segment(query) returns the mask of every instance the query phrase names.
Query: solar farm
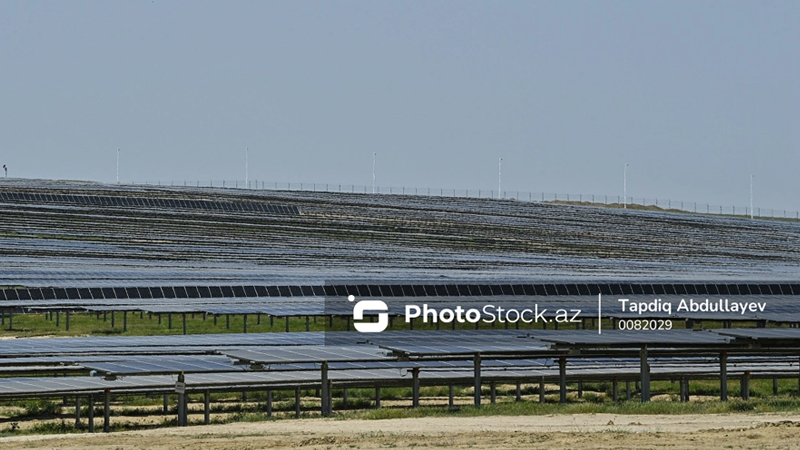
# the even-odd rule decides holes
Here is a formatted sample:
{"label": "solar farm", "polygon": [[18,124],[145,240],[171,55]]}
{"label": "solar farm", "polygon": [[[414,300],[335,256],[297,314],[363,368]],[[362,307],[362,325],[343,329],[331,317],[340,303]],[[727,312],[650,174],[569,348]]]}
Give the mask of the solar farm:
{"label": "solar farm", "polygon": [[[505,401],[562,404],[581,402],[589,386],[603,386],[603,402],[653,402],[676,389],[675,402],[691,402],[698,383],[716,385],[713,396],[725,402],[734,396],[750,400],[752,382],[769,383],[771,395],[800,392],[800,279],[800,226],[797,222],[613,209],[578,205],[484,199],[181,187],[113,186],[90,183],[12,180],[0,182],[0,314],[4,340],[0,340],[0,402],[57,401],[74,416],[76,428],[88,432],[114,430],[115,409],[143,398],[159,407],[148,410],[166,425],[210,424],[222,419],[221,406],[256,401],[264,417],[326,417],[355,409],[483,406]],[[408,320],[408,305],[423,305],[437,311],[480,310],[486,305],[507,312],[530,310],[535,320],[476,321],[432,320],[433,314]],[[350,298],[384,301],[389,324],[382,333],[358,333]],[[683,301],[698,307],[667,311],[659,305]],[[631,304],[652,305],[652,309],[630,311]],[[363,319],[374,324],[377,313]]]}

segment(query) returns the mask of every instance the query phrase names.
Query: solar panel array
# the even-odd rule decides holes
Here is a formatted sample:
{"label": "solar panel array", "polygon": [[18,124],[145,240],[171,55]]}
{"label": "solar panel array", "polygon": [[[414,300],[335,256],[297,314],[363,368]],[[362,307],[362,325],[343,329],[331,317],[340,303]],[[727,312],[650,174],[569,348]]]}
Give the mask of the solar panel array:
{"label": "solar panel array", "polygon": [[439,284],[399,285],[301,285],[279,286],[188,286],[79,288],[59,287],[0,289],[0,300],[97,299],[219,298],[274,297],[345,297],[352,294],[361,297],[475,297],[500,296],[562,296],[631,295],[708,295],[712,296],[765,295],[800,295],[800,284],[791,283],[711,284],[697,284],[677,283],[673,284],[605,283],[577,284]]}
{"label": "solar panel array", "polygon": [[178,209],[190,209],[210,211],[235,212],[261,212],[275,214],[298,215],[299,211],[297,207],[292,205],[281,205],[247,202],[226,202],[196,199],[175,199],[140,197],[107,196],[16,192],[0,191],[0,202],[27,203],[44,204],[44,203],[107,207],[120,207]]}

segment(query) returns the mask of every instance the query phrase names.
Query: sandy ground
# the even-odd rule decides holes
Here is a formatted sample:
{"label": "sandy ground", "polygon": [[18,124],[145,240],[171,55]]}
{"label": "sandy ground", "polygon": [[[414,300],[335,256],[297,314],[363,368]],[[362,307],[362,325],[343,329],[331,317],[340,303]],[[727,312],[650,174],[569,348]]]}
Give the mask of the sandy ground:
{"label": "sandy ground", "polygon": [[370,420],[309,419],[173,428],[91,435],[85,434],[7,437],[0,439],[0,449],[107,449],[112,450],[145,449],[239,450],[304,448],[311,449],[368,449],[432,447],[450,447],[484,449],[661,449],[800,449],[800,413],[794,414],[657,415],[611,415],[500,416],[467,418],[437,418]]}

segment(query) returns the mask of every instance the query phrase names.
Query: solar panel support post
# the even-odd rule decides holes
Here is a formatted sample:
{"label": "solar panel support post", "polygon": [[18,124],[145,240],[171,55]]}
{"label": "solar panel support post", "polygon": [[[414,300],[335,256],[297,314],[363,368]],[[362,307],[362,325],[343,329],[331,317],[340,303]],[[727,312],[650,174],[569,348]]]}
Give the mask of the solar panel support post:
{"label": "solar panel support post", "polygon": [[631,384],[630,380],[627,380],[626,383],[626,400],[631,400],[632,396],[631,388]]}
{"label": "solar panel support post", "polygon": [[612,383],[612,399],[615,403],[619,401],[619,382],[617,377],[615,377]]}
{"label": "solar panel support post", "polygon": [[69,331],[70,329],[70,311],[66,311],[66,315],[65,326],[66,331]]}
{"label": "solar panel support post", "polygon": [[165,416],[168,412],[169,408],[169,396],[168,394],[164,394],[163,397],[163,407],[162,411]]}
{"label": "solar panel support post", "polygon": [[76,396],[75,403],[75,426],[78,430],[79,429],[81,425],[81,398],[78,396]]}
{"label": "solar panel support post", "polygon": [[[286,316],[285,319],[285,332],[287,332],[287,334],[290,330],[290,320],[289,316]],[[348,331],[350,330],[349,325],[349,319],[348,322]]]}
{"label": "solar panel support post", "polygon": [[115,326],[115,312],[113,311],[111,311],[111,324],[112,330]]}
{"label": "solar panel support post", "polygon": [[778,395],[778,380],[775,376],[772,380],[773,394],[774,395]]}
{"label": "solar panel support post", "polygon": [[720,401],[728,401],[727,371],[727,351],[724,350],[720,352],[719,362],[720,366]]}
{"label": "solar panel support post", "polygon": [[567,359],[564,355],[559,358],[559,371],[560,403],[565,404],[567,401],[567,392],[566,367]]}
{"label": "solar panel support post", "polygon": [[640,365],[641,387],[641,402],[650,402],[650,369],[649,364],[647,360],[648,354],[648,350],[646,345],[643,345],[640,350]]}
{"label": "solar panel support post", "polygon": [[295,418],[299,418],[301,414],[301,391],[300,387],[296,387],[295,390]]}
{"label": "solar panel support post", "polygon": [[94,433],[94,397],[91,393],[88,397],[88,429],[89,433]]}
{"label": "solar panel support post", "polygon": [[8,330],[11,331],[13,330],[13,313],[9,313],[8,316]]}
{"label": "solar panel support post", "polygon": [[474,371],[474,404],[477,408],[481,406],[481,357],[480,353],[475,353],[473,361]]}
{"label": "solar panel support post", "polygon": [[246,334],[247,334],[247,314],[243,314],[243,333]]}
{"label": "solar panel support post", "polygon": [[273,403],[273,392],[270,388],[267,392],[266,405],[266,409],[267,417],[271,417],[272,415]]}
{"label": "solar panel support post", "polygon": [[449,385],[449,389],[448,404],[449,408],[454,408],[454,387],[453,385]]}
{"label": "solar panel support post", "polygon": [[538,392],[539,394],[539,403],[544,404],[546,401],[546,399],[545,378],[542,375],[539,380]]}
{"label": "solar panel support post", "polygon": [[347,388],[343,388],[342,391],[342,404],[344,409],[347,409],[348,407],[348,390]]}
{"label": "solar panel support post", "polygon": [[417,409],[420,405],[420,387],[419,374],[420,368],[416,367],[412,369],[412,378],[413,382],[412,395],[412,407]]}
{"label": "solar panel support post", "polygon": [[521,402],[521,382],[517,381],[516,384],[516,392],[515,401],[519,402],[520,400]]}
{"label": "solar panel support post", "polygon": [[740,386],[741,398],[746,401],[750,399],[750,385],[751,371],[745,371],[741,378]]}
{"label": "solar panel support post", "polygon": [[[127,332],[127,311],[123,311],[123,332]],[[68,320],[67,321],[68,323]]]}
{"label": "solar panel support post", "polygon": [[178,415],[177,419],[178,423],[178,426],[185,426],[185,393],[178,393],[178,402],[177,409]]}
{"label": "solar panel support post", "polygon": [[495,405],[496,401],[496,382],[491,380],[490,385],[490,403]]}
{"label": "solar panel support post", "polygon": [[228,314],[225,315],[226,321],[226,329],[230,329],[230,315]]}
{"label": "solar panel support post", "polygon": [[380,385],[376,385],[375,388],[375,405],[376,409],[380,409],[381,407],[381,389]]}
{"label": "solar panel support post", "polygon": [[578,383],[578,391],[577,396],[578,398],[582,398],[583,396],[583,384],[582,380],[579,380]]}
{"label": "solar panel support post", "polygon": [[60,311],[56,311],[56,327],[59,327],[60,325]]}
{"label": "solar panel support post", "polygon": [[183,335],[186,335],[187,333],[186,313],[182,313],[182,331]]}
{"label": "solar panel support post", "polygon": [[105,389],[104,394],[104,430],[103,428],[104,433],[110,432],[110,389]]}
{"label": "solar panel support post", "polygon": [[210,391],[205,389],[204,394],[204,424],[206,425],[210,424]]}
{"label": "solar panel support post", "polygon": [[305,331],[310,331],[310,318],[307,314],[306,316],[305,327]]}
{"label": "solar panel support post", "polygon": [[330,392],[329,393],[330,388],[328,376],[328,362],[321,362],[321,390],[322,388],[321,397],[321,412],[323,416],[329,416],[329,406],[328,404]]}
{"label": "solar panel support post", "polygon": [[681,377],[679,381],[680,385],[680,402],[687,402],[687,393],[688,389],[687,388],[688,382],[687,377]]}

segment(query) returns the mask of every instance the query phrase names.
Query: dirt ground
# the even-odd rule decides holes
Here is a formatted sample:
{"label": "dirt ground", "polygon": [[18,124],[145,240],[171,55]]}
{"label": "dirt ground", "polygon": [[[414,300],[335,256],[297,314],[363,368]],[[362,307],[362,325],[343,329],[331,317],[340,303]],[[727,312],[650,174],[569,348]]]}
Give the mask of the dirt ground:
{"label": "dirt ground", "polygon": [[447,447],[482,449],[661,449],[800,449],[800,413],[793,414],[655,415],[611,415],[494,416],[490,417],[363,420],[307,419],[161,429],[93,435],[83,434],[32,436],[15,436],[0,439],[0,449],[70,449],[113,450],[144,449],[241,450],[302,448],[313,449],[382,449],[386,448]]}

